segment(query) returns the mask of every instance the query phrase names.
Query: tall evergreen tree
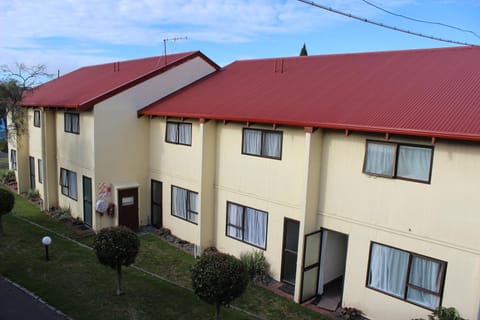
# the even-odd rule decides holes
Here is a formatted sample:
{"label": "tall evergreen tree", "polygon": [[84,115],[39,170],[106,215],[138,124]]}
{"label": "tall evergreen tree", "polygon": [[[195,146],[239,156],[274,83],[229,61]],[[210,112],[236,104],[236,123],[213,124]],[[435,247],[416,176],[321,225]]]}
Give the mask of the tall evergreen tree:
{"label": "tall evergreen tree", "polygon": [[308,53],[306,48],[306,44],[304,42],[302,49],[301,47],[300,56],[308,56]]}

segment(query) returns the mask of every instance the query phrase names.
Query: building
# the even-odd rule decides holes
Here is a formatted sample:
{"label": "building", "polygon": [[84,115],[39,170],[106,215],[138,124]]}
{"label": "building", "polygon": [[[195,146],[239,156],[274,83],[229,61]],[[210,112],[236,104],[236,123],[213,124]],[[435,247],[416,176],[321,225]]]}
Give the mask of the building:
{"label": "building", "polygon": [[146,175],[145,165],[149,157],[149,119],[137,119],[137,110],[217,70],[218,66],[200,52],[185,53],[84,67],[42,85],[24,97],[22,103],[27,109],[25,123],[27,133],[9,145],[10,167],[16,171],[19,191],[38,190],[43,202],[44,209],[55,207],[70,208],[71,214],[96,229],[118,224],[127,225],[134,229],[149,223],[150,214],[142,214],[149,211],[149,186],[145,185]]}
{"label": "building", "polygon": [[[458,47],[450,48],[267,59],[238,61],[220,69],[202,59],[207,69],[196,81],[175,88],[148,103],[135,104],[136,115],[124,120],[144,129],[135,142],[146,142],[130,153],[113,153],[118,163],[126,163],[106,176],[102,175],[112,157],[96,160],[94,185],[105,182],[112,183],[115,204],[130,203],[130,196],[120,194],[125,181],[138,184],[141,196],[139,223],[169,228],[176,235],[195,244],[201,249],[212,246],[236,255],[253,250],[262,250],[270,266],[272,276],[293,289],[295,302],[304,302],[338,289],[340,305],[360,308],[369,319],[410,319],[425,316],[439,306],[455,306],[465,318],[480,319],[480,246],[477,240],[480,207],[475,201],[480,172],[480,47]],[[113,135],[94,134],[89,143],[109,151]],[[63,169],[72,170],[57,155],[55,185]],[[111,120],[113,109],[95,107],[93,119],[102,109]],[[61,112],[55,131],[63,133],[64,116]],[[113,222],[122,224],[122,212],[115,208]],[[66,154],[73,142],[56,142]],[[124,177],[122,171],[137,168],[137,176]],[[93,225],[99,229],[107,224],[101,222]],[[22,158],[28,168],[26,153]],[[102,189],[97,189],[96,202]]]}
{"label": "building", "polygon": [[455,48],[266,59],[234,62],[211,76],[155,103],[139,112],[143,116],[150,116],[150,176],[152,187],[152,212],[162,217],[157,219],[179,236],[204,247],[213,245],[224,251],[236,254],[253,250],[263,250],[274,278],[294,286],[296,302],[304,302],[318,295],[327,294],[335,282],[340,282],[342,305],[359,308],[371,319],[408,319],[425,316],[440,305],[456,307],[464,317],[477,320],[480,304],[480,246],[477,240],[480,206],[474,201],[480,176],[480,47]]}

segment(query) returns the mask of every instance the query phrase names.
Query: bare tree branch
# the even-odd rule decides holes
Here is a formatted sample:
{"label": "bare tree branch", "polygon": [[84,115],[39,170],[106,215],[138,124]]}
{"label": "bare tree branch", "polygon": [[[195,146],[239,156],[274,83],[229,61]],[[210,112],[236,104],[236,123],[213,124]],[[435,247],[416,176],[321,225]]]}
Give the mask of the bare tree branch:
{"label": "bare tree branch", "polygon": [[[47,73],[47,68],[44,64],[30,66],[17,62],[13,69],[6,65],[1,65],[0,68],[1,75],[0,86],[0,123],[3,123],[8,131],[12,130],[18,135],[23,132],[23,122],[24,116],[23,111],[20,105],[24,92],[33,89],[43,82],[51,78],[52,74]],[[7,123],[7,115],[10,115],[10,119],[12,123]]]}
{"label": "bare tree branch", "polygon": [[13,70],[7,65],[1,65],[0,70],[3,74],[3,80],[12,80],[16,82],[21,89],[30,89],[42,83],[45,79],[50,79],[53,75],[48,73],[46,65],[40,64],[41,65],[28,66],[23,63],[16,62]]}

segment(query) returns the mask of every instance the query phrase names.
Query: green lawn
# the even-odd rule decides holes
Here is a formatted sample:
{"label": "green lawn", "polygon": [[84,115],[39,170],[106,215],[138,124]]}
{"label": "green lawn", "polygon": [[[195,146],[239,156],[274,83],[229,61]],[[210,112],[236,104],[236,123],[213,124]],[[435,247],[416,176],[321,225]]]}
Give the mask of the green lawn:
{"label": "green lawn", "polygon": [[[126,294],[118,298],[115,294],[116,276],[114,271],[98,263],[93,251],[34,226],[11,215],[3,217],[6,236],[0,240],[0,274],[20,284],[41,297],[50,304],[76,319],[213,319],[213,307],[200,301],[191,291],[171,284],[132,268],[124,268],[124,289]],[[155,235],[149,234],[141,236],[141,248],[135,265],[186,287],[190,287],[190,267],[195,262],[192,256],[168,244]],[[234,305],[267,319],[325,319],[325,318],[266,290],[252,285],[247,291]],[[17,196],[14,214],[66,236],[72,236],[72,231],[65,225],[50,218],[24,199]],[[244,313],[230,309],[222,309],[222,319],[253,319]],[[44,250],[40,240],[46,234],[51,235],[53,242],[50,249],[51,261],[44,261]],[[80,240],[86,244],[91,244],[92,238]]]}

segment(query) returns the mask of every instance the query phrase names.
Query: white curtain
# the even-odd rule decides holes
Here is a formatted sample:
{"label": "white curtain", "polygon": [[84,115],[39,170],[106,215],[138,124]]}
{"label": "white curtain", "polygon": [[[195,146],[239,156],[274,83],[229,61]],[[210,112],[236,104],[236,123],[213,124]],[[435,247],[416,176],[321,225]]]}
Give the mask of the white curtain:
{"label": "white curtain", "polygon": [[79,114],[72,114],[70,115],[71,119],[71,131],[75,133],[78,133],[79,131]]}
{"label": "white curtain", "polygon": [[178,127],[178,142],[181,144],[191,145],[191,135],[192,133],[191,124],[179,124]]}
{"label": "white curtain", "polygon": [[411,146],[405,146],[401,145],[403,146],[399,146],[399,153],[397,169],[397,176],[407,178],[425,181],[429,181],[430,168],[432,152],[432,149],[428,148],[417,147]]}
{"label": "white curtain", "polygon": [[193,192],[188,192],[189,200],[189,205],[188,220],[196,223],[198,222],[198,218],[197,201],[197,194]]}
{"label": "white curtain", "polygon": [[250,243],[265,249],[266,235],[266,223],[267,215],[263,212],[250,208],[245,208],[245,214],[244,237],[244,241],[245,241]]}
{"label": "white curtain", "polygon": [[68,180],[67,176],[66,171],[65,169],[61,168],[60,173],[60,185],[63,186],[68,186]]}
{"label": "white curtain", "polygon": [[64,116],[65,131],[68,132],[72,132],[71,118],[71,114],[67,113],[65,113]]}
{"label": "white curtain", "polygon": [[16,150],[12,150],[10,151],[11,161],[11,168],[12,170],[16,170],[17,168],[17,157]]}
{"label": "white curtain", "polygon": [[365,168],[365,172],[382,175],[389,176],[393,176],[393,169],[395,153],[395,145],[391,144],[379,143],[368,142],[367,146],[367,150]]}
{"label": "white curtain", "polygon": [[227,234],[230,236],[241,240],[242,238],[242,234],[243,212],[243,207],[241,206],[236,205],[232,203],[228,203],[227,208],[227,220],[228,218],[227,227]]}
{"label": "white curtain", "polygon": [[[435,292],[440,292],[440,278],[441,264],[437,262],[416,256],[412,256],[412,261],[410,269],[409,283],[416,286]],[[436,309],[439,305],[439,296],[409,287],[407,295],[407,300],[414,302],[432,309]]]}
{"label": "white curtain", "polygon": [[407,276],[409,253],[382,245],[377,244],[373,244],[371,251],[368,282],[369,286],[402,298],[404,297],[405,288]]}
{"label": "white curtain", "polygon": [[40,111],[36,110],[34,112],[34,126],[39,127],[40,127]]}
{"label": "white curtain", "polygon": [[69,171],[68,172],[68,182],[69,192],[69,196],[75,199],[77,199],[77,180],[76,173]]}
{"label": "white curtain", "polygon": [[166,139],[168,142],[172,142],[175,143],[178,141],[177,130],[177,124],[173,123],[167,123]]}
{"label": "white curtain", "polygon": [[261,139],[262,135],[261,136],[261,131],[257,130],[244,129],[243,134],[243,152],[247,154],[260,155],[261,155],[261,143],[262,143]]}
{"label": "white curtain", "polygon": [[280,157],[281,153],[281,134],[277,133],[269,132],[264,132],[263,137],[263,146],[262,155],[270,157],[276,157],[276,158]]}
{"label": "white curtain", "polygon": [[42,159],[38,159],[38,179],[41,184],[43,180],[43,170]]}
{"label": "white curtain", "polygon": [[172,208],[173,214],[182,218],[186,219],[187,217],[187,207],[186,209],[187,201],[186,203],[187,197],[187,190],[175,187],[173,187],[172,190]]}

